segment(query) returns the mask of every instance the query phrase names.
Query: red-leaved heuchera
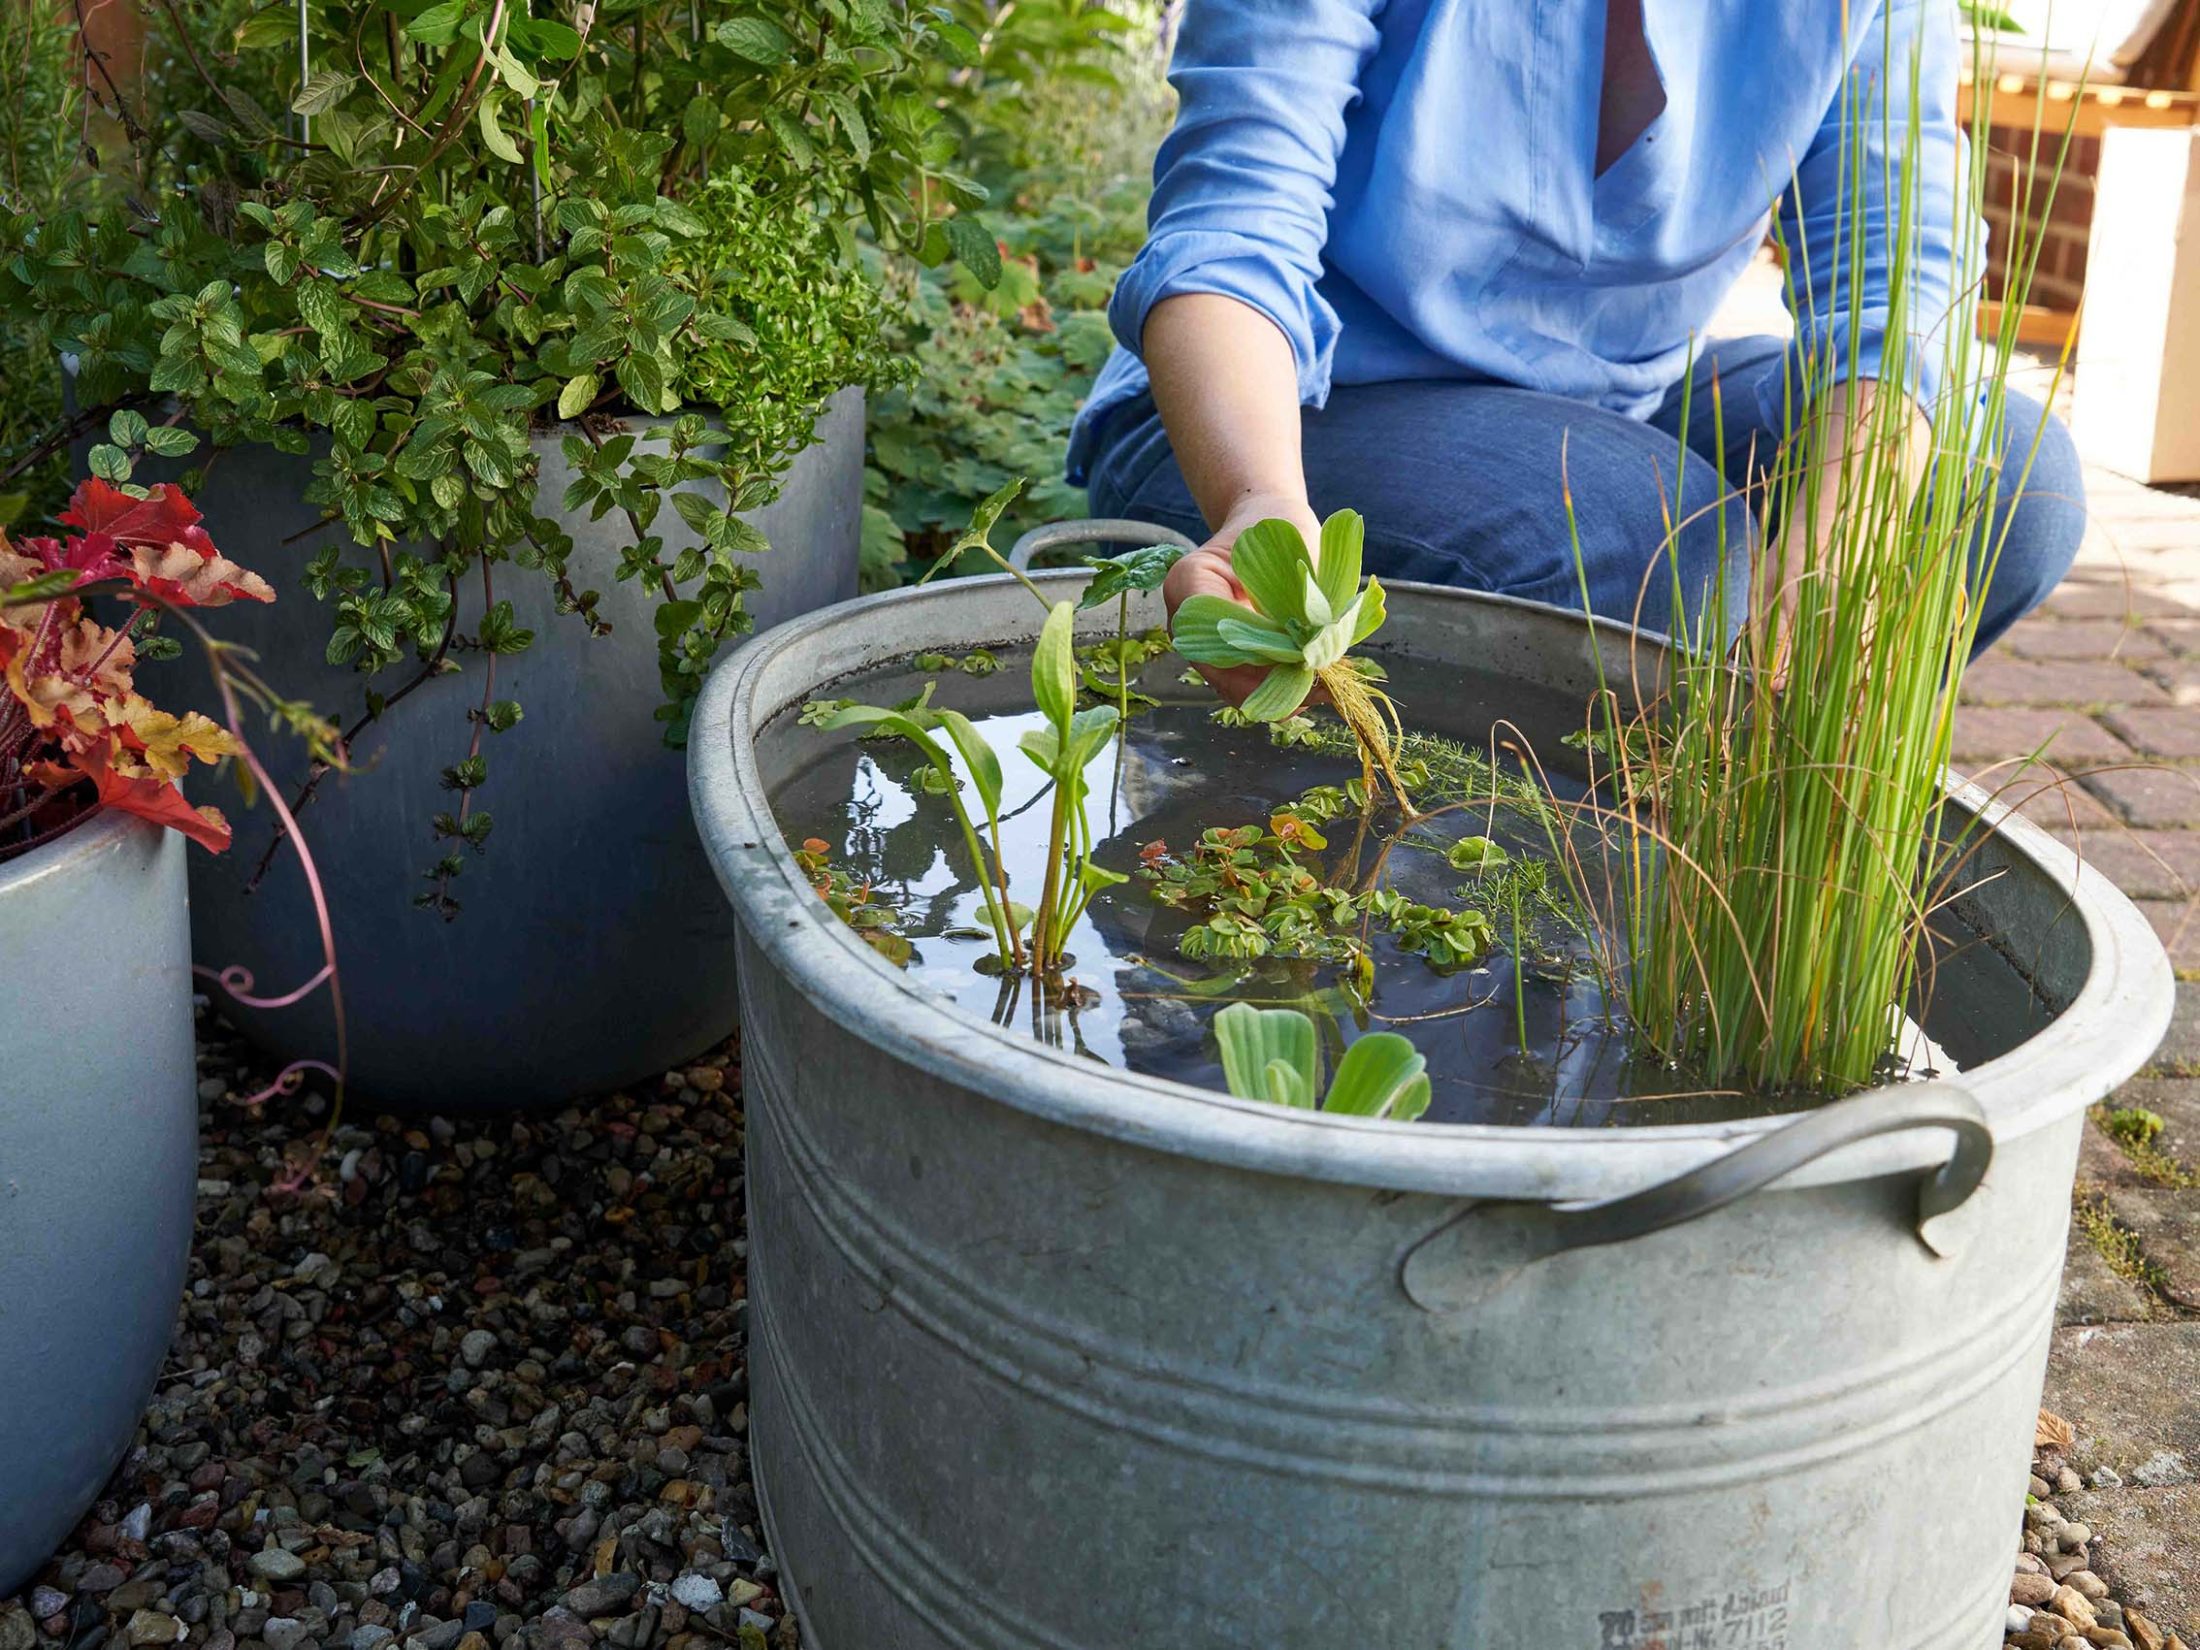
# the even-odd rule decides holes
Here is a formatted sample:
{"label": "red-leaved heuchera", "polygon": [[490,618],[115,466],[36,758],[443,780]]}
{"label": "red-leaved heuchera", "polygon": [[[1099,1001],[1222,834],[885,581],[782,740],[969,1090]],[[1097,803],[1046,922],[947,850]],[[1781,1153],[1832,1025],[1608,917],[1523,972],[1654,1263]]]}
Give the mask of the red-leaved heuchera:
{"label": "red-leaved heuchera", "polygon": [[157,709],[133,689],[132,613],[117,629],[104,626],[85,609],[86,595],[108,588],[138,607],[215,607],[237,600],[272,601],[266,581],[222,555],[200,525],[200,514],[176,488],[123,489],[96,478],[83,481],[59,521],[73,532],[66,538],[0,539],[0,783],[0,860],[59,834],[88,810],[107,806],[143,816],[218,851],[229,844],[229,827],[215,808],[190,806],[177,784],[194,759],[208,764],[239,750],[229,731],[195,711],[178,716]]}

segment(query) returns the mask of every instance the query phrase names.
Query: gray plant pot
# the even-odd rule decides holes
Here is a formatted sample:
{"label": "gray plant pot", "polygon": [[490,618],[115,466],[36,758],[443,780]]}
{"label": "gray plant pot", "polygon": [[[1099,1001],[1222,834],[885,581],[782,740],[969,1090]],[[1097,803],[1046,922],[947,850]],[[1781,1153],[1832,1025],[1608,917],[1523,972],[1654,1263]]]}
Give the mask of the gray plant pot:
{"label": "gray plant pot", "polygon": [[[1110,1066],[950,1007],[839,923],[793,863],[765,799],[805,760],[800,742],[758,738],[769,721],[847,675],[917,650],[1029,641],[1040,614],[1023,590],[996,578],[860,602],[783,627],[715,673],[696,719],[692,787],[706,842],[742,922],[753,1468],[781,1577],[811,1650],[1331,1650],[1734,1646],[1741,1650],[1982,1650],[2003,1619],[2085,1109],[2142,1064],[2166,1027],[2174,987],[2163,947],[2131,904],[2040,830],[1953,779],[1951,825],[1989,828],[1935,924],[1946,944],[1931,1023],[1961,1072],[1864,1092],[1801,1115],[1606,1130],[1388,1123],[1261,1104]],[[1537,742],[1548,761],[1601,680],[1623,693],[1658,670],[1624,632],[1520,601],[1400,583],[1378,651],[1497,673],[1568,708]],[[1081,574],[1040,574],[1051,595],[1070,595]]]}
{"label": "gray plant pot", "polygon": [[[352,1094],[370,1106],[470,1111],[551,1105],[647,1077],[723,1038],[735,1025],[734,930],[686,810],[682,753],[664,746],[652,600],[613,574],[631,530],[616,511],[596,523],[558,509],[571,473],[553,435],[542,439],[542,507],[573,535],[572,583],[599,591],[612,634],[593,638],[578,618],[554,612],[548,579],[516,565],[495,568],[495,593],[535,635],[529,650],[498,660],[497,695],[521,701],[523,721],[483,740],[490,773],[474,804],[495,816],[494,834],[451,887],[464,908],[452,922],[414,905],[441,850],[430,821],[454,802],[439,775],[468,752],[468,710],[481,700],[481,664],[424,684],[360,736],[352,775],[327,777],[302,822],[330,895],[348,1020]],[[276,606],[235,605],[213,616],[220,635],[257,651],[261,673],[282,692],[350,720],[361,707],[361,677],[325,661],[329,611],[300,589],[299,570],[336,529],[311,530],[319,512],[304,501],[308,462],[261,448],[220,455],[197,499],[216,543],[277,585]],[[863,441],[861,391],[836,396],[811,447],[793,461],[779,499],[752,519],[773,543],[750,601],[759,629],[854,594],[858,571]],[[227,857],[193,856],[195,951],[209,967],[246,966],[265,996],[287,992],[320,969],[320,944],[304,876],[286,848],[255,893],[245,886],[275,827],[269,809],[231,807],[238,843]],[[246,1034],[277,1060],[331,1056],[334,1035],[325,993],[281,1009],[225,1008]],[[292,794],[307,767],[296,740],[261,738],[259,748]],[[460,628],[471,630],[482,608],[480,579],[462,580]],[[668,507],[656,526],[674,548],[693,537]],[[376,680],[387,693],[410,673],[402,667]],[[202,704],[204,672],[185,661]]]}
{"label": "gray plant pot", "polygon": [[0,869],[0,1181],[0,1599],[24,1583],[90,1506],[130,1441],[170,1341],[192,1232],[197,1140],[184,839],[123,814],[105,813]]}

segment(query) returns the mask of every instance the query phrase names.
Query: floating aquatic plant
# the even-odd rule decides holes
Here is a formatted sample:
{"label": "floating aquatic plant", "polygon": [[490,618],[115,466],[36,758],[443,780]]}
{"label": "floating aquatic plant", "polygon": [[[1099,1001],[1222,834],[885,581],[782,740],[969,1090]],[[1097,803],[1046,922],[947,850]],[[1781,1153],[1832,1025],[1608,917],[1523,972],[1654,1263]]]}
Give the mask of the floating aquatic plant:
{"label": "floating aquatic plant", "polygon": [[1364,520],[1356,511],[1340,510],[1323,521],[1318,556],[1289,521],[1271,518],[1255,523],[1238,536],[1230,552],[1231,569],[1252,607],[1205,593],[1186,598],[1174,615],[1177,651],[1195,664],[1217,667],[1268,666],[1267,675],[1240,708],[1252,720],[1273,723],[1292,717],[1319,686],[1356,738],[1369,790],[1379,769],[1408,813],[1412,806],[1397,772],[1397,748],[1402,732],[1395,706],[1348,651],[1378,631],[1386,616],[1384,592],[1378,578],[1361,585]]}
{"label": "floating aquatic plant", "polygon": [[[1264,1009],[1239,1001],[1222,1009],[1212,1022],[1229,1090],[1235,1096],[1314,1110],[1321,1077],[1319,1044],[1313,1019],[1297,1009]],[[1432,1095],[1424,1056],[1401,1034],[1380,1031],[1357,1038],[1347,1049],[1318,1107],[1333,1114],[1411,1121],[1425,1113]]]}

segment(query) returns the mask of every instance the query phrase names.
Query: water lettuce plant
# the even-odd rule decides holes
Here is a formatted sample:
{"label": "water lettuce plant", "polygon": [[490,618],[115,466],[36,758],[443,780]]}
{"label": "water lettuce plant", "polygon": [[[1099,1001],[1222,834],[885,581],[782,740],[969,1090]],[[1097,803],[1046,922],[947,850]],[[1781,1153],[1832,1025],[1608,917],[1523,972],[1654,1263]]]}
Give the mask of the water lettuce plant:
{"label": "water lettuce plant", "polygon": [[1333,1114],[1411,1121],[1423,1115],[1432,1099],[1425,1058],[1407,1037],[1386,1031],[1364,1035],[1349,1045],[1326,1091],[1322,1094],[1319,1044],[1314,1020],[1298,1009],[1265,1009],[1238,1001],[1222,1009],[1212,1022],[1228,1089],[1235,1096],[1303,1109],[1318,1108]]}
{"label": "water lettuce plant", "polygon": [[1267,675],[1240,708],[1252,720],[1275,723],[1296,714],[1319,686],[1358,741],[1368,786],[1379,768],[1402,803],[1411,808],[1396,770],[1396,744],[1402,730],[1393,703],[1346,654],[1381,628],[1387,612],[1379,579],[1361,580],[1365,521],[1356,511],[1340,510],[1323,521],[1318,554],[1309,550],[1297,528],[1284,519],[1263,519],[1240,533],[1229,554],[1232,570],[1252,607],[1208,594],[1191,596],[1178,607],[1173,623],[1177,650],[1194,664],[1218,667],[1268,666]]}

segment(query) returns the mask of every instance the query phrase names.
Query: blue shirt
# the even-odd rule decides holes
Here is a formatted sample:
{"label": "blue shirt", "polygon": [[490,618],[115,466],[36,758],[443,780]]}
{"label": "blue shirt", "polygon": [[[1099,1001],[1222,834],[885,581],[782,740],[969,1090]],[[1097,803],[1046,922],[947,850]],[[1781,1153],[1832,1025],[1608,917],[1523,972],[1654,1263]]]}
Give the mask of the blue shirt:
{"label": "blue shirt", "polygon": [[[1940,328],[1951,309],[1964,146],[1954,110],[1960,46],[1955,0],[1643,0],[1643,29],[1665,93],[1665,110],[1601,176],[1595,173],[1607,0],[1188,0],[1170,72],[1180,111],[1157,155],[1147,244],[1116,287],[1108,311],[1117,340],[1072,435],[1067,473],[1083,481],[1098,419],[1147,387],[1137,351],[1149,310],[1175,293],[1222,293],[1262,311],[1291,342],[1302,404],[1323,405],[1331,385],[1415,379],[1504,382],[1646,417],[1684,372],[1692,341],[1760,244],[1778,205],[1800,350],[1846,364],[1854,328],[1858,377],[1878,376],[1900,201],[1883,183],[1914,128],[1918,145],[1908,272],[1910,326]],[[1929,340],[1904,353],[1906,385],[1927,405],[1937,389],[1938,346]],[[1835,284],[1846,255],[1861,250],[1859,303]],[[1859,175],[1869,181],[1859,210],[1842,197]],[[1866,170],[1853,173],[1845,153],[1860,139]]]}

